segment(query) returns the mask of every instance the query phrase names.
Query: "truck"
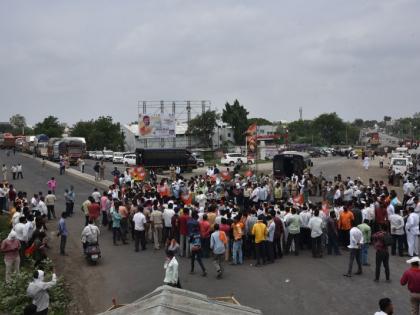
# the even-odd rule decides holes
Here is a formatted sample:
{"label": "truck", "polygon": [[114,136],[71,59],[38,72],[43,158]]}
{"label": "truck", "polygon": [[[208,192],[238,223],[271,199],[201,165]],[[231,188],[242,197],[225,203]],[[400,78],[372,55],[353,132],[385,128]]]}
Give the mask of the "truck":
{"label": "truck", "polygon": [[44,134],[40,134],[35,137],[35,142],[34,140],[35,146],[35,152],[36,156],[44,158],[48,158],[48,145],[49,137]]}
{"label": "truck", "polygon": [[10,133],[4,133],[0,138],[0,148],[5,149],[11,149],[15,147],[15,137]]}
{"label": "truck", "polygon": [[140,148],[135,150],[136,162],[136,166],[141,166],[147,169],[164,170],[168,170],[172,164],[174,167],[178,166],[184,171],[195,169],[197,168],[197,161],[192,152],[186,149],[176,149],[178,148],[170,149],[172,148],[166,149],[167,148],[157,149]]}
{"label": "truck", "polygon": [[79,158],[83,157],[85,153],[86,147],[85,143],[80,139],[72,138],[63,138],[58,140],[54,142],[53,147],[52,161],[60,161],[61,158],[67,157],[69,161],[70,165],[76,165]]}
{"label": "truck", "polygon": [[293,151],[285,151],[279,154],[278,154],[273,157],[273,174],[274,178],[278,179],[285,178],[290,178],[294,175],[301,176],[306,172],[310,171],[310,167],[314,165],[313,164],[310,158],[309,154],[303,152]]}

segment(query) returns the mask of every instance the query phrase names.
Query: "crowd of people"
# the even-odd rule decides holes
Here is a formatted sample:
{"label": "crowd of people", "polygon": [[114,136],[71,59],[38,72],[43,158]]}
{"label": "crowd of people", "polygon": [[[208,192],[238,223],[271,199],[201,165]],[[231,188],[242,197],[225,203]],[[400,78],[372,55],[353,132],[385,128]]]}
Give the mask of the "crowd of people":
{"label": "crowd of people", "polygon": [[[165,249],[167,257],[164,282],[169,285],[181,287],[177,257],[190,258],[190,272],[195,274],[195,262],[200,266],[202,276],[207,276],[206,258],[211,258],[217,279],[223,278],[224,264],[242,265],[245,259],[253,260],[256,267],[264,266],[291,254],[298,255],[303,250],[310,250],[314,259],[320,259],[326,255],[342,255],[345,251],[349,256],[349,264],[344,273],[345,277],[352,277],[354,259],[358,265],[355,275],[362,274],[364,265],[369,265],[368,253],[372,244],[376,253],[374,281],[379,281],[381,266],[384,266],[386,280],[390,280],[389,255],[409,256],[415,260],[418,253],[420,203],[419,199],[420,187],[418,183],[405,178],[401,198],[383,182],[371,179],[365,183],[359,178],[342,178],[339,174],[330,182],[321,173],[318,177],[311,174],[278,180],[265,175],[257,176],[250,171],[239,175],[238,170],[221,172],[215,167],[210,167],[206,174],[184,178],[179,171],[159,181],[154,173],[147,181],[134,181],[128,169],[123,173],[113,171],[114,184],[102,192],[95,188],[91,194],[79,207],[86,218],[81,237],[83,244],[98,242],[101,230],[103,235],[106,226],[111,232],[114,246],[128,244],[131,239],[135,252],[151,247],[155,250]],[[48,242],[46,221],[57,217],[54,211],[56,180],[53,176],[47,183],[48,192],[45,196],[40,192],[29,198],[25,192],[16,191],[12,185],[1,185],[0,196],[6,197],[13,227],[5,243],[15,248],[14,254],[9,254],[5,278],[10,279],[11,273],[19,269],[19,259],[29,251],[37,265],[45,259]],[[66,219],[74,214],[75,190],[71,187],[65,191],[66,208],[58,221],[58,234],[61,238],[59,254],[66,255],[65,249],[67,236]],[[413,303],[418,309],[420,301],[420,290],[413,292]],[[409,290],[417,290],[417,286],[409,284]]]}

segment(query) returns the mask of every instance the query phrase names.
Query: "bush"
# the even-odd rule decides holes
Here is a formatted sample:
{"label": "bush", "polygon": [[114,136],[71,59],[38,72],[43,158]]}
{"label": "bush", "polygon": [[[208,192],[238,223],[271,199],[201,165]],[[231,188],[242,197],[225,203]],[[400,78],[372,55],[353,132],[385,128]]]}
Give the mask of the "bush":
{"label": "bush", "polygon": [[[27,297],[26,292],[28,285],[32,280],[34,267],[33,261],[31,261],[28,267],[21,268],[20,274],[14,274],[10,283],[0,282],[0,310],[8,314],[17,315],[22,315],[24,307],[31,303],[31,299]],[[57,279],[57,284],[49,290],[50,299],[49,314],[56,315],[62,315],[67,313],[70,300],[67,288],[62,277]],[[40,269],[44,270],[46,275],[45,277],[47,281],[52,277],[52,262],[48,258]]]}

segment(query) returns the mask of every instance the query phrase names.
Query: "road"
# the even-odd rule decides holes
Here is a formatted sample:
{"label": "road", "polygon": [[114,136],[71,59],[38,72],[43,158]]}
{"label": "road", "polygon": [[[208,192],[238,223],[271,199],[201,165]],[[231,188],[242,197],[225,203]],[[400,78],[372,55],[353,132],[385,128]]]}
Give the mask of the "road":
{"label": "road", "polygon": [[[203,260],[209,274],[207,278],[202,278],[199,274],[189,275],[189,260],[180,258],[180,277],[183,288],[214,296],[224,296],[232,294],[244,305],[261,309],[266,314],[373,314],[377,309],[377,300],[386,296],[393,300],[396,314],[409,314],[409,307],[407,290],[399,285],[399,278],[407,266],[404,258],[392,257],[390,262],[392,283],[386,283],[382,280],[378,283],[373,282],[374,267],[365,267],[363,275],[348,279],[342,276],[348,264],[348,253],[335,257],[326,256],[322,259],[311,259],[309,251],[303,251],[299,257],[286,257],[273,264],[260,268],[251,267],[254,261],[249,260],[242,266],[226,266],[225,278],[217,280],[210,259]],[[143,296],[162,284],[164,255],[163,251],[155,251],[150,247],[144,252],[134,253],[133,243],[123,246],[113,246],[111,232],[101,228],[101,246],[103,257],[98,266],[90,266],[85,262],[81,253],[80,234],[83,227],[84,219],[79,206],[93,190],[94,186],[69,175],[59,176],[57,170],[50,168],[41,168],[39,161],[18,154],[8,158],[0,150],[0,164],[22,163],[24,170],[24,179],[13,182],[18,190],[27,191],[29,195],[41,191],[47,191],[46,181],[52,176],[56,176],[58,180],[57,195],[59,199],[57,204],[58,214],[64,209],[63,190],[71,185],[75,187],[76,195],[75,216],[68,219],[69,236],[67,257],[58,256],[58,243],[54,232],[57,222],[49,223],[52,249],[48,252],[56,264],[59,275],[64,275],[71,285],[75,302],[82,314],[93,314],[106,310],[112,303],[112,298],[116,298],[119,303],[129,303]],[[385,171],[375,166],[367,172],[362,169],[360,161],[351,161],[344,158],[324,158],[314,165],[314,173],[321,169],[327,177],[337,174],[359,176],[365,179],[371,176],[378,179],[385,179]],[[370,263],[374,264],[374,251],[370,249]]]}

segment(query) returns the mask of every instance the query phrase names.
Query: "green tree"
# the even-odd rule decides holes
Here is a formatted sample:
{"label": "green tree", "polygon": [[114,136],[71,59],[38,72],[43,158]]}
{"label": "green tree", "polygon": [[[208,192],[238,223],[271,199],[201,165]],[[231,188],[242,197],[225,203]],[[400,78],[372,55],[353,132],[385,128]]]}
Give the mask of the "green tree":
{"label": "green tree", "polygon": [[84,121],[80,121],[74,125],[72,130],[71,135],[75,137],[83,137],[86,139],[88,150],[101,150],[105,148],[116,151],[123,150],[124,148],[124,135],[121,131],[121,125],[117,122],[113,122],[112,117],[108,116],[100,116],[97,120]]}
{"label": "green tree", "polygon": [[217,126],[217,120],[220,119],[220,114],[217,114],[216,111],[207,111],[202,114],[197,116],[189,122],[188,131],[186,131],[190,134],[197,136],[205,147],[212,147],[212,138],[214,134],[215,127]]}
{"label": "green tree", "polygon": [[9,121],[13,128],[17,129],[22,130],[27,126],[25,117],[19,114],[14,114],[16,115],[11,116],[9,120]]}
{"label": "green tree", "polygon": [[249,118],[248,121],[248,126],[254,124],[255,122],[258,126],[265,125],[272,125],[274,124],[270,121],[264,118]]}
{"label": "green tree", "polygon": [[54,137],[61,137],[64,131],[64,126],[60,124],[58,118],[50,115],[50,116],[46,117],[42,122],[38,122],[34,127],[34,133],[37,134],[45,134],[51,138]]}
{"label": "green tree", "polygon": [[346,126],[342,119],[335,113],[330,113],[322,114],[313,120],[312,127],[314,132],[320,135],[321,140],[323,144],[331,145],[332,144],[340,144],[345,142],[345,134]]}
{"label": "green tree", "polygon": [[222,117],[223,122],[227,123],[233,128],[234,132],[234,138],[237,145],[243,145],[245,142],[245,133],[248,127],[248,121],[247,117],[249,113],[244,106],[240,105],[239,101],[236,99],[232,105],[227,102],[223,110]]}

